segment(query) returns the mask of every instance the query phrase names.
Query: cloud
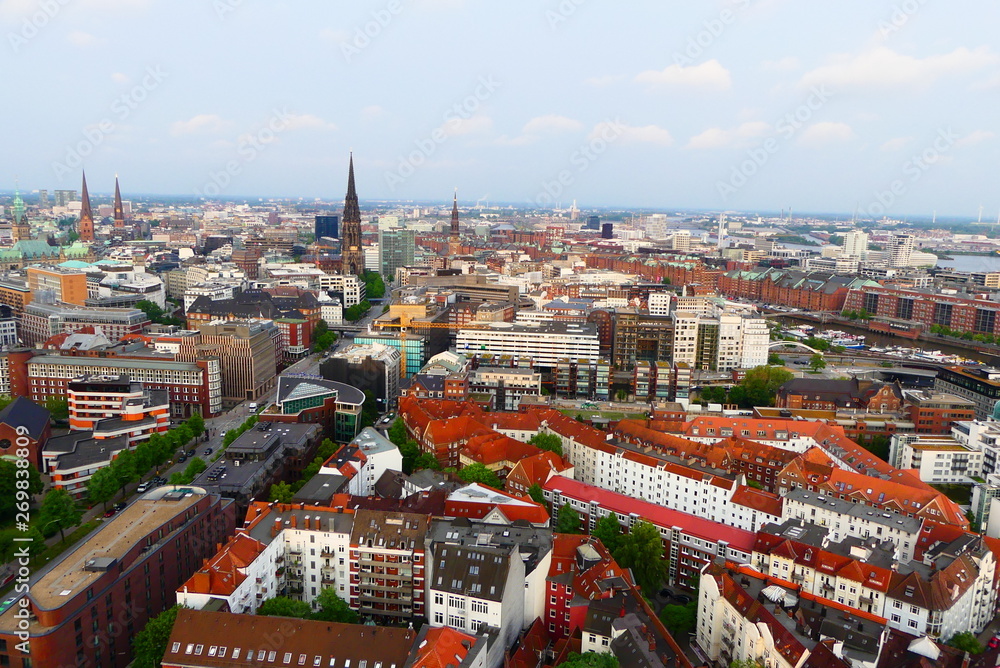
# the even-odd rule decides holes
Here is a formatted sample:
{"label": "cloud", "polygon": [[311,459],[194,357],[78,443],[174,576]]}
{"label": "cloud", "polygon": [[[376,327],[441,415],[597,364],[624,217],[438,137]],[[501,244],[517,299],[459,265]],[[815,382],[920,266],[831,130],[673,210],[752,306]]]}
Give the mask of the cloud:
{"label": "cloud", "polygon": [[908,136],[906,137],[899,137],[891,139],[883,143],[880,147],[880,151],[887,152],[894,152],[900,150],[913,141],[913,137]]}
{"label": "cloud", "polygon": [[693,149],[739,148],[748,146],[753,144],[755,140],[770,133],[773,129],[769,124],[762,121],[745,122],[734,129],[710,128],[691,138],[684,148]]}
{"label": "cloud", "polygon": [[962,46],[949,53],[919,58],[898,53],[886,47],[878,47],[856,55],[843,54],[833,57],[830,63],[806,73],[799,82],[802,87],[826,85],[836,91],[852,88],[924,88],[942,77],[970,72],[998,62],[998,55],[986,46],[971,50]]}
{"label": "cloud", "polygon": [[[135,9],[144,9],[151,4],[151,0],[80,0],[72,4],[88,10],[105,10],[114,12]],[[40,4],[38,0],[0,0],[0,19],[20,19],[29,17],[40,10]],[[68,3],[58,2],[59,7]]]}
{"label": "cloud", "polygon": [[763,61],[762,66],[763,70],[783,72],[798,70],[802,67],[797,57],[790,56],[777,60],[769,60]]}
{"label": "cloud", "polygon": [[639,73],[635,78],[635,82],[645,84],[651,88],[660,87],[678,87],[720,91],[729,89],[732,84],[730,72],[716,60],[712,59],[704,63],[688,67],[684,67],[678,64],[673,64],[662,70],[650,70]]}
{"label": "cloud", "polygon": [[68,40],[72,45],[84,48],[94,46],[100,43],[100,40],[92,34],[77,30],[69,33]]}
{"label": "cloud", "polygon": [[322,130],[337,130],[336,126],[313,114],[286,114],[284,117],[286,123],[285,130],[292,130],[315,129]]}
{"label": "cloud", "polygon": [[360,114],[363,120],[368,121],[379,119],[388,115],[388,113],[385,109],[378,105],[370,105],[361,109]]}
{"label": "cloud", "polygon": [[185,121],[178,121],[171,124],[170,131],[172,135],[177,136],[200,133],[218,132],[224,130],[229,124],[229,122],[214,114],[199,114]]}
{"label": "cloud", "polygon": [[588,141],[600,138],[610,142],[635,143],[647,143],[662,146],[669,146],[673,144],[674,140],[670,132],[656,125],[636,126],[630,126],[617,121],[604,121],[596,125],[587,136]]}
{"label": "cloud", "polygon": [[482,114],[478,114],[466,119],[458,118],[453,118],[447,121],[441,128],[449,137],[468,135],[483,132],[492,129],[493,121],[490,117]]}
{"label": "cloud", "polygon": [[111,74],[112,82],[123,85],[130,84],[131,80],[128,76],[123,73],[118,72]]}
{"label": "cloud", "polygon": [[554,114],[550,114],[533,118],[526,123],[522,130],[523,134],[534,134],[573,131],[579,131],[583,129],[583,124],[579,121],[563,116]]}
{"label": "cloud", "polygon": [[848,124],[840,122],[831,122],[827,121],[814,124],[807,127],[800,134],[798,144],[803,147],[810,148],[822,148],[834,143],[849,141],[856,136]]}
{"label": "cloud", "polygon": [[970,146],[978,144],[996,138],[996,134],[992,131],[976,130],[956,141],[955,145],[959,147]]}

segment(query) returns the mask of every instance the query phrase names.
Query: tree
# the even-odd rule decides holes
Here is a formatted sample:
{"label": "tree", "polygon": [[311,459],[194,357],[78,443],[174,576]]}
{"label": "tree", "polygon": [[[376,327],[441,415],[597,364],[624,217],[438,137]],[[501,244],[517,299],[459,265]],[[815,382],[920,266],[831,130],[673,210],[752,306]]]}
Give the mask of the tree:
{"label": "tree", "polygon": [[782,366],[784,363],[783,359],[776,353],[770,352],[768,358],[768,365],[778,366]]}
{"label": "tree", "polygon": [[317,457],[322,458],[324,462],[337,452],[338,448],[337,444],[328,438],[325,438],[320,445],[317,451]]}
{"label": "tree", "polygon": [[345,320],[352,322],[356,321],[364,317],[371,308],[371,304],[366,300],[344,310],[344,314],[343,316]]}
{"label": "tree", "polygon": [[337,595],[336,591],[332,588],[322,588],[316,600],[319,610],[312,614],[311,618],[315,620],[343,623],[354,624],[358,623],[358,616],[356,612],[350,608],[346,602]]}
{"label": "tree", "polygon": [[282,482],[272,485],[270,490],[269,501],[281,503],[291,503],[294,493],[291,486],[286,482]]}
{"label": "tree", "polygon": [[53,420],[66,420],[69,416],[68,400],[64,397],[52,395],[47,397],[44,403],[44,407],[50,412]]}
{"label": "tree", "polygon": [[730,390],[730,401],[739,404],[743,407],[750,408],[757,406],[773,406],[775,394],[780,386],[793,378],[793,374],[783,367],[767,366],[761,366],[747,371],[742,382]]}
{"label": "tree", "polygon": [[386,287],[383,279],[378,272],[365,272],[364,279],[366,286],[366,296],[373,299],[379,299],[384,296]]}
{"label": "tree", "polygon": [[831,345],[830,341],[816,337],[810,336],[803,341],[803,344],[820,351],[825,351],[829,349]]}
{"label": "tree", "polygon": [[169,640],[176,618],[180,606],[174,605],[148,621],[143,629],[135,636],[134,645],[135,658],[132,664],[133,668],[159,668]]}
{"label": "tree", "polygon": [[196,457],[190,460],[184,471],[184,475],[187,481],[186,484],[191,482],[207,468],[207,464],[200,458]]}
{"label": "tree", "polygon": [[135,467],[135,454],[133,450],[125,449],[120,452],[111,463],[110,467],[114,475],[115,480],[122,491],[124,499],[126,486],[137,477]]}
{"label": "tree", "polygon": [[613,555],[620,546],[622,536],[621,527],[615,515],[609,514],[599,519],[596,523],[591,535],[600,539],[603,544]]}
{"label": "tree", "polygon": [[482,485],[494,488],[499,490],[503,488],[503,484],[494,472],[481,463],[474,463],[464,468],[458,472],[458,477],[463,481],[467,483],[478,483]]}
{"label": "tree", "polygon": [[537,433],[528,442],[542,450],[552,452],[562,457],[563,454],[562,441],[557,435],[548,433]]}
{"label": "tree", "polygon": [[697,611],[697,601],[692,601],[685,605],[665,605],[660,614],[660,619],[666,627],[675,638],[680,638],[685,637],[695,627]]}
{"label": "tree", "polygon": [[815,373],[817,373],[821,370],[827,367],[827,365],[824,358],[822,354],[816,353],[810,357],[809,364],[810,369]]}
{"label": "tree", "polygon": [[[0,461],[0,519],[13,518],[17,507],[18,476],[17,475],[18,468],[14,462],[6,459]],[[28,467],[28,487],[26,491],[32,495],[42,492],[43,486],[39,473],[30,463]]]}
{"label": "tree", "polygon": [[974,655],[983,653],[985,650],[978,641],[975,635],[970,632],[964,632],[953,635],[947,642],[947,644],[960,650]]}
{"label": "tree", "polygon": [[205,425],[204,418],[198,414],[194,414],[184,422],[195,438],[201,436],[205,430]]}
{"label": "tree", "polygon": [[609,652],[597,653],[592,651],[583,654],[571,653],[568,655],[567,660],[560,664],[560,668],[618,668],[619,662],[615,655]]}
{"label": "tree", "polygon": [[431,453],[421,453],[413,462],[413,471],[416,471],[424,469],[429,469],[437,471],[441,471],[441,466],[436,457]]}
{"label": "tree", "polygon": [[114,470],[109,466],[96,471],[86,483],[89,501],[93,505],[101,503],[106,507],[108,501],[112,499],[119,487],[118,481]]}
{"label": "tree", "polygon": [[400,447],[408,438],[408,436],[405,424],[402,418],[397,417],[387,431],[387,436],[390,441]]}
{"label": "tree", "polygon": [[402,457],[402,468],[404,473],[408,474],[413,473],[416,460],[421,456],[419,446],[416,441],[410,440],[406,440],[402,444],[397,446]]}
{"label": "tree", "polygon": [[322,334],[314,335],[314,339],[313,352],[323,352],[329,349],[334,343],[336,339],[335,334],[329,331]]}
{"label": "tree", "polygon": [[664,554],[662,540],[657,528],[648,521],[643,520],[634,525],[629,533],[622,536],[618,549],[613,555],[621,567],[631,568],[639,586],[647,596],[652,596],[664,579],[667,569],[667,563],[663,558]]}
{"label": "tree", "polygon": [[303,619],[309,619],[312,612],[309,604],[305,602],[285,597],[276,597],[264,601],[257,609],[257,614],[263,616],[274,616],[291,617]]}
{"label": "tree", "polygon": [[64,530],[79,525],[83,514],[77,507],[71,495],[64,489],[53,489],[47,492],[40,505],[39,518],[39,525],[44,534],[47,527],[52,526],[56,527],[60,534],[60,540],[65,541]]}
{"label": "tree", "polygon": [[188,484],[183,472],[179,471],[172,473],[168,481],[168,484],[173,485],[184,485]]}
{"label": "tree", "polygon": [[528,494],[531,499],[537,503],[544,505],[546,504],[544,493],[542,487],[538,483],[534,483],[529,487]]}
{"label": "tree", "polygon": [[364,390],[365,399],[363,405],[359,420],[358,430],[374,425],[378,418],[379,412],[376,399],[374,393],[370,390]]}
{"label": "tree", "polygon": [[325,460],[317,456],[314,460],[303,469],[301,480],[303,481],[303,484],[319,473]]}
{"label": "tree", "polygon": [[718,386],[708,386],[700,389],[699,391],[700,399],[705,402],[714,403],[722,403],[726,401],[728,393],[724,387]]}
{"label": "tree", "polygon": [[616,397],[619,402],[623,402],[627,401],[629,394],[627,390],[623,389],[619,389],[616,393]]}
{"label": "tree", "polygon": [[567,503],[559,509],[557,517],[557,525],[555,531],[559,533],[572,534],[578,534],[582,533],[580,527],[581,519],[579,513]]}

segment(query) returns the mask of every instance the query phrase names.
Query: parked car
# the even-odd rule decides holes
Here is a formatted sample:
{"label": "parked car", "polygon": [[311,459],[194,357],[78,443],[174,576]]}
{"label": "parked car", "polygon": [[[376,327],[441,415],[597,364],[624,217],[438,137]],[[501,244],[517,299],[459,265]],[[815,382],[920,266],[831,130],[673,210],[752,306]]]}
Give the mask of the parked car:
{"label": "parked car", "polygon": [[196,449],[189,449],[186,453],[187,457],[194,457],[196,453]]}
{"label": "parked car", "polygon": [[1000,647],[1000,633],[992,637],[988,644],[988,649],[995,649]]}
{"label": "parked car", "polygon": [[120,503],[116,503],[113,507],[116,512],[120,512],[126,508],[127,504],[123,502],[118,502]]}
{"label": "parked car", "polygon": [[109,518],[115,515],[117,511],[116,511],[114,507],[111,508],[110,508],[104,513],[103,517],[105,518]]}
{"label": "parked car", "polygon": [[209,447],[210,448],[206,448],[203,452],[203,456],[210,456],[213,452],[213,448]]}
{"label": "parked car", "polygon": [[150,482],[142,482],[137,486],[136,492],[141,494],[147,491],[150,487]]}
{"label": "parked car", "polygon": [[680,604],[685,605],[691,602],[692,598],[690,596],[682,594],[678,594],[673,596],[674,600],[678,601]]}
{"label": "parked car", "polygon": [[665,598],[669,598],[673,597],[673,593],[670,589],[666,588],[664,588],[660,590],[660,596]]}
{"label": "parked car", "polygon": [[182,463],[186,461],[187,459],[187,455],[185,454],[181,454],[177,459],[177,463]]}

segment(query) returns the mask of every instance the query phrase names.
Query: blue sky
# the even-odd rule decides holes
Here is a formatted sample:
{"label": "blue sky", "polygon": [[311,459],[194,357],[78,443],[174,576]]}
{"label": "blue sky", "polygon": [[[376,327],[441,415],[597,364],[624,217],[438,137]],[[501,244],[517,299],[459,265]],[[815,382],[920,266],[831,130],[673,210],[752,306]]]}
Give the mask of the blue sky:
{"label": "blue sky", "polygon": [[25,190],[78,187],[81,162],[94,191],[109,192],[118,172],[125,192],[335,199],[343,196],[348,151],[354,148],[361,199],[447,199],[457,186],[461,199],[634,207],[814,211],[938,215],[997,216],[1000,79],[999,6],[995,1],[845,0],[834,3],[752,0],[709,2],[577,0],[396,0],[369,2],[302,0],[0,0],[0,60],[5,76],[1,189],[11,188],[17,177]]}

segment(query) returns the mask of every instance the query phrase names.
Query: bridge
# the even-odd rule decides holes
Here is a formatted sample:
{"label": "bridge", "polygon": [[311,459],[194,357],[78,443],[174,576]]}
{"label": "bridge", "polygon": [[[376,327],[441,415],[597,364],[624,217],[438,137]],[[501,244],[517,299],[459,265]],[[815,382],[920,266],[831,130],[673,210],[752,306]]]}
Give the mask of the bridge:
{"label": "bridge", "polygon": [[802,317],[809,320],[813,317],[817,317],[826,322],[825,318],[829,316],[839,315],[839,311],[778,311],[763,314],[763,318],[769,318],[792,317],[790,318]]}
{"label": "bridge", "polygon": [[821,351],[815,349],[798,341],[774,341],[769,346],[769,351],[784,348],[790,348],[807,351],[810,353],[818,353],[822,354]]}

